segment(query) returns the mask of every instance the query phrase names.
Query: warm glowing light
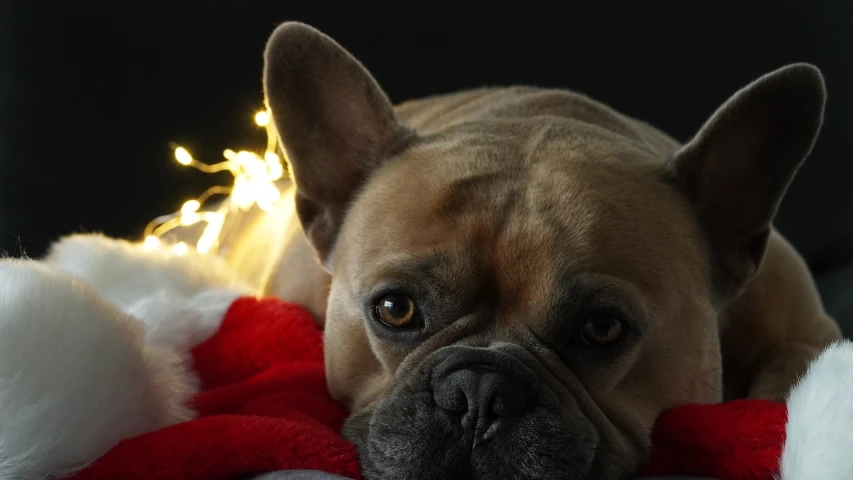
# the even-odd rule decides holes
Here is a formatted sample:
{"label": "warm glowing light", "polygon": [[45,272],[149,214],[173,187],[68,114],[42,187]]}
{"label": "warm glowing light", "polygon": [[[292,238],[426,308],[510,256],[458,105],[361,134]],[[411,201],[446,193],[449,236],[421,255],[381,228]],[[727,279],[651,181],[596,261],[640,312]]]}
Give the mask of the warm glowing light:
{"label": "warm glowing light", "polygon": [[145,248],[152,249],[158,247],[160,244],[160,240],[157,236],[149,235],[145,237],[144,242],[143,244]]}
{"label": "warm glowing light", "polygon": [[190,226],[196,224],[202,220],[202,216],[195,212],[189,212],[187,213],[183,213],[180,217],[180,224],[183,226]]}
{"label": "warm glowing light", "polygon": [[207,221],[207,225],[197,243],[196,248],[199,253],[206,254],[215,246],[221,231],[225,219],[224,215],[217,214],[213,213]]}
{"label": "warm glowing light", "polygon": [[[201,254],[211,253],[216,254],[221,235],[230,215],[256,206],[265,211],[271,211],[282,197],[277,182],[286,175],[284,163],[277,153],[277,138],[268,110],[256,112],[254,118],[256,125],[266,128],[267,142],[264,153],[260,155],[252,151],[227,149],[223,151],[224,162],[208,164],[197,161],[184,147],[176,146],[173,154],[178,163],[208,173],[228,171],[235,177],[231,187],[218,186],[210,188],[197,198],[185,201],[177,213],[161,216],[154,220],[146,227],[144,243],[145,248],[155,248],[161,244],[163,235],[182,227],[205,224],[193,247],[185,242],[174,244],[171,248],[177,255],[185,255],[191,247]],[[228,195],[214,210],[202,208],[210,197],[223,194]]]}
{"label": "warm glowing light", "polygon": [[284,173],[284,169],[282,164],[279,158],[275,153],[271,152],[267,152],[265,155],[265,159],[267,163],[268,169],[268,175],[272,181],[278,180],[282,177]]}
{"label": "warm glowing light", "polygon": [[177,147],[174,152],[175,158],[180,164],[185,165],[189,165],[193,162],[193,158],[189,152],[183,147]]}
{"label": "warm glowing light", "polygon": [[183,242],[179,242],[173,246],[173,251],[178,255],[184,255],[188,252],[189,248],[187,244]]}
{"label": "warm glowing light", "polygon": [[194,212],[197,212],[201,205],[199,201],[195,200],[189,200],[182,205],[181,209],[181,213],[186,214]]}
{"label": "warm glowing light", "polygon": [[268,125],[270,121],[270,117],[269,112],[265,111],[260,111],[256,113],[254,118],[255,122],[258,126],[264,127]]}

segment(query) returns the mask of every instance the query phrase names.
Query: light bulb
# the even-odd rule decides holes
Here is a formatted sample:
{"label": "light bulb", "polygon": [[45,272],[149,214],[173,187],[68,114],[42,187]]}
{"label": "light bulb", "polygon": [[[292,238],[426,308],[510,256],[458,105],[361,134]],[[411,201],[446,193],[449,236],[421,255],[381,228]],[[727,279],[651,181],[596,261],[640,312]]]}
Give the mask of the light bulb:
{"label": "light bulb", "polygon": [[177,147],[174,152],[175,158],[180,164],[185,165],[189,165],[193,162],[193,158],[189,152],[183,147]]}
{"label": "light bulb", "polygon": [[173,246],[173,251],[178,255],[184,255],[188,252],[189,248],[187,244],[184,242],[179,242]]}
{"label": "light bulb", "polygon": [[149,235],[145,237],[143,244],[144,248],[149,249],[153,249],[158,247],[161,243],[159,237],[153,235]]}
{"label": "light bulb", "polygon": [[270,114],[266,111],[260,111],[255,114],[254,120],[257,125],[263,127],[268,125],[270,121]]}
{"label": "light bulb", "polygon": [[195,212],[197,212],[200,207],[200,202],[194,199],[193,200],[189,200],[184,203],[181,208],[181,212],[185,214]]}

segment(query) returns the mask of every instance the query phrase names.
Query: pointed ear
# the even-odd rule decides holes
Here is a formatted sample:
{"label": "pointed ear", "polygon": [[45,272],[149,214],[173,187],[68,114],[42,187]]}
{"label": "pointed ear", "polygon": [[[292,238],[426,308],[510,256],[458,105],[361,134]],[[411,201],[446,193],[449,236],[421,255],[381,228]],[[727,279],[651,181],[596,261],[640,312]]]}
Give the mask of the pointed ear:
{"label": "pointed ear", "polygon": [[267,104],[271,111],[296,187],[296,209],[306,235],[324,263],[332,249],[347,206],[373,169],[405,144],[412,134],[398,122],[388,98],[365,68],[335,41],[312,27],[296,22],[288,22],[279,26],[268,41],[265,53],[264,87]]}
{"label": "pointed ear", "polygon": [[676,181],[689,197],[697,213],[711,247],[715,287],[723,297],[736,294],[755,273],[761,264],[778,207],[798,168],[809,154],[821,127],[825,100],[825,89],[822,75],[818,69],[806,64],[793,64],[765,75],[739,91],[720,107],[693,138],[673,157],[670,167]]}

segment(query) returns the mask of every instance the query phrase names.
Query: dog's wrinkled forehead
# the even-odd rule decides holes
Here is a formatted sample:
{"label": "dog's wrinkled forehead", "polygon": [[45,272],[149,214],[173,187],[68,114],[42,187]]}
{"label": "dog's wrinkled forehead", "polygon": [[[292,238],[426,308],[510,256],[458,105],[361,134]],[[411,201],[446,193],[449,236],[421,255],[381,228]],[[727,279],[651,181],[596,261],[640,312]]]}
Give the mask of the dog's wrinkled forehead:
{"label": "dog's wrinkled forehead", "polygon": [[658,293],[673,274],[688,278],[702,277],[700,272],[672,272],[691,265],[688,261],[672,267],[665,260],[673,255],[696,259],[693,266],[702,264],[691,238],[689,211],[664,180],[657,163],[648,161],[653,153],[642,144],[613,139],[613,134],[575,121],[533,120],[522,122],[485,122],[459,127],[435,137],[424,138],[379,169],[353,204],[344,229],[353,232],[346,245],[339,246],[342,263],[348,263],[348,249],[358,250],[355,284],[371,286],[390,275],[405,275],[407,269],[420,269],[417,273],[447,284],[450,291],[476,284],[504,298],[546,301],[555,295],[554,290],[572,274],[604,274]]}

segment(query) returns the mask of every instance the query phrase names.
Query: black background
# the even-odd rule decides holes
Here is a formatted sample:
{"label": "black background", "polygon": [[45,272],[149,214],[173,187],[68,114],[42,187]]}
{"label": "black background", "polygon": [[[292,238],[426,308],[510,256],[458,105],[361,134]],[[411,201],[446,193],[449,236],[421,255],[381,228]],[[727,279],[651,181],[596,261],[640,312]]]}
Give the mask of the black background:
{"label": "black background", "polygon": [[826,74],[830,98],[824,132],[812,156],[791,189],[776,225],[797,245],[821,279],[831,277],[853,260],[853,191],[847,186],[853,177],[853,137],[853,3],[848,0],[782,1],[488,1],[341,2],[319,1],[80,1],[0,0],[0,248],[11,254],[40,255],[52,239],[73,231],[102,231],[110,235],[137,238],[148,219],[173,210],[211,184],[231,180],[227,175],[218,179],[178,166],[171,157],[170,141],[187,146],[201,161],[219,161],[222,149],[261,146],[265,137],[252,123],[252,115],[262,104],[260,76],[264,41],[277,23],[287,20],[305,20],[331,35],[363,61],[395,101],[468,87],[520,83],[573,88],[650,122],[685,141],[722,100],[754,77],[792,61],[815,62]]}

